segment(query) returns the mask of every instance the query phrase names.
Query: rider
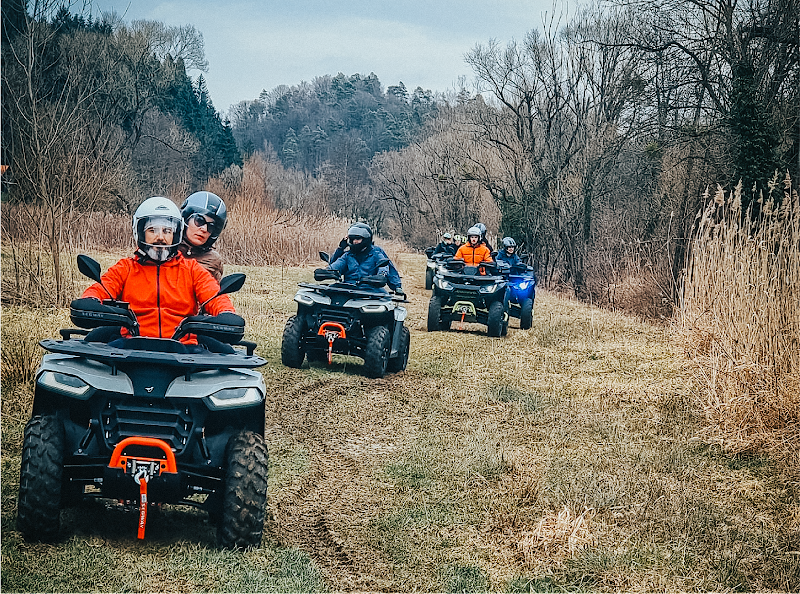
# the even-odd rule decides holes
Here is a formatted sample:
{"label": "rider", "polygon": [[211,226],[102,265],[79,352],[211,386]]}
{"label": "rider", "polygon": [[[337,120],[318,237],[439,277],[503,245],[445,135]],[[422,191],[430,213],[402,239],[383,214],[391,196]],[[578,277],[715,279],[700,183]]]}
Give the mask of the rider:
{"label": "rider", "polygon": [[513,266],[518,266],[522,265],[522,261],[516,253],[516,249],[517,245],[514,239],[510,237],[504,237],[502,240],[502,250],[497,254],[496,259],[497,263],[505,268],[510,268]]}
{"label": "rider", "polygon": [[442,235],[442,240],[435,248],[433,254],[444,254],[451,257],[456,253],[457,249],[453,241],[453,237],[451,233],[447,232]]}
{"label": "rider", "polygon": [[456,253],[455,258],[463,260],[467,266],[477,266],[484,262],[493,262],[489,249],[481,243],[481,233],[479,227],[475,226],[470,228],[467,232],[468,243],[461,246]]}
{"label": "rider", "polygon": [[[342,256],[330,262],[328,268],[342,273],[344,282],[357,282],[364,276],[379,274],[387,277],[387,285],[396,293],[404,296],[400,276],[394,265],[389,259],[384,250],[372,243],[373,235],[370,226],[364,223],[355,223],[348,231],[348,250],[343,252]],[[388,264],[378,266],[379,262],[384,259],[389,260]]]}
{"label": "rider", "polygon": [[[102,275],[102,284],[94,283],[84,291],[82,298],[100,300],[111,298],[129,303],[130,308],[138,317],[140,336],[167,338],[172,337],[176,328],[184,318],[198,313],[200,303],[208,302],[205,307],[206,312],[220,318],[220,322],[233,325],[244,325],[243,319],[235,314],[234,306],[226,294],[216,297],[220,287],[212,275],[197,261],[185,258],[178,250],[183,230],[183,219],[177,206],[169,199],[162,197],[150,197],[136,209],[133,218],[133,234],[138,248],[133,257],[121,259]],[[193,334],[180,339],[187,344],[197,344],[197,339]],[[116,338],[129,335],[126,329],[115,328]],[[106,332],[101,339],[106,342],[115,338]]]}
{"label": "rider", "polygon": [[[344,237],[340,242],[337,248],[334,252],[330,259],[330,263],[332,263],[340,258],[345,252],[349,246],[349,241],[348,237]],[[360,227],[366,229],[371,233],[371,228],[367,223],[361,222],[355,222],[352,226]]]}
{"label": "rider", "polygon": [[178,249],[186,258],[196,260],[206,268],[215,278],[219,282],[223,275],[223,265],[221,255],[212,247],[227,223],[227,210],[225,204],[221,198],[215,194],[207,191],[200,191],[192,194],[186,198],[181,206],[181,213],[185,226],[185,233]]}
{"label": "rider", "polygon": [[473,228],[478,228],[480,232],[480,242],[484,244],[488,249],[490,253],[493,251],[493,248],[486,237],[487,227],[482,223],[476,223]]}

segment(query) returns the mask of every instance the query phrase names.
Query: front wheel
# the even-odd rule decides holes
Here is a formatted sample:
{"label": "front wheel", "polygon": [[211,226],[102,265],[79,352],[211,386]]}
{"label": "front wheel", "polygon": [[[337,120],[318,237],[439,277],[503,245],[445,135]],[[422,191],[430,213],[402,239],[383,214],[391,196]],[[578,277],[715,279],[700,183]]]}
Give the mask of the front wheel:
{"label": "front wheel", "polygon": [[229,439],[226,450],[226,465],[222,497],[222,511],[217,531],[217,540],[220,547],[229,549],[236,548],[258,547],[261,542],[267,505],[268,455],[267,447],[261,435],[250,431],[241,431]]}
{"label": "front wheel", "polygon": [[442,297],[434,295],[430,298],[427,319],[427,331],[430,332],[441,330],[443,325],[441,319]]}
{"label": "front wheel", "polygon": [[427,290],[431,290],[433,285],[434,270],[429,268],[427,270],[426,268],[425,289]]}
{"label": "front wheel", "polygon": [[384,376],[387,370],[390,347],[390,331],[384,326],[375,326],[368,331],[367,338],[367,343],[364,355],[364,363],[366,375],[371,378],[379,378]]}
{"label": "front wheel", "polygon": [[504,307],[502,301],[495,301],[490,304],[489,309],[487,323],[487,334],[491,337],[500,337],[502,333],[504,318]]}
{"label": "front wheel", "polygon": [[399,347],[397,356],[393,359],[389,360],[387,368],[389,372],[395,373],[404,371],[406,369],[408,361],[410,349],[410,332],[407,327],[403,326],[401,330],[400,346]]}
{"label": "front wheel", "polygon": [[17,527],[26,539],[47,541],[55,538],[59,532],[64,448],[64,428],[60,420],[54,415],[38,415],[31,418],[26,425],[24,434],[18,503]]}
{"label": "front wheel", "polygon": [[520,328],[526,330],[532,328],[533,302],[533,298],[526,298],[521,305],[520,320]]}
{"label": "front wheel", "polygon": [[284,329],[281,347],[281,358],[283,365],[293,368],[299,368],[302,366],[305,356],[302,342],[305,325],[302,318],[297,316],[291,316],[287,321]]}

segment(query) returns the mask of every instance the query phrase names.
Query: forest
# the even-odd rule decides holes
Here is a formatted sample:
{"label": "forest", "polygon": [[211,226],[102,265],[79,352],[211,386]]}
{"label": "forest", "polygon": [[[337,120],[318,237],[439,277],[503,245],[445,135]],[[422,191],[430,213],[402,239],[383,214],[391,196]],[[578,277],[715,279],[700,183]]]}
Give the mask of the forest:
{"label": "forest", "polygon": [[276,87],[221,114],[215,109],[202,73],[206,67],[202,33],[189,24],[177,28],[146,21],[125,22],[115,15],[91,17],[63,0],[3,2],[2,140],[4,232],[13,236],[32,226],[51,257],[60,300],[59,252],[65,248],[66,226],[82,212],[127,216],[144,197],[163,194],[179,201],[193,190],[213,184],[229,202],[242,195],[248,163],[263,179],[253,204],[285,213],[308,213],[369,222],[381,236],[419,249],[434,244],[443,231],[460,232],[480,220],[494,237],[513,236],[536,268],[541,285],[563,290],[580,298],[654,318],[670,316],[676,303],[694,225],[708,192],[740,188],[745,211],[756,217],[764,196],[800,174],[800,7],[797,0],[731,0],[700,3],[690,0],[616,0],[586,4],[568,21],[557,16],[507,46],[490,39],[464,50],[475,80],[462,80],[458,93],[407,88],[402,81],[385,87],[375,73],[322,73],[312,81]]}

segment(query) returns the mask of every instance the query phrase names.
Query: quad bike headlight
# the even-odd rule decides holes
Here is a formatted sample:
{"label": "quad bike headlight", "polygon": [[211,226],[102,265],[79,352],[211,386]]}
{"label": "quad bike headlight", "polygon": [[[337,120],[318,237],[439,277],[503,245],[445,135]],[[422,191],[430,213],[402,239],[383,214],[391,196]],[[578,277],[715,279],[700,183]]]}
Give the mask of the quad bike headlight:
{"label": "quad bike headlight", "polygon": [[51,371],[45,371],[39,378],[38,383],[44,387],[72,397],[85,399],[91,395],[91,386],[78,377]]}
{"label": "quad bike headlight", "polygon": [[367,304],[369,305],[364,305],[359,308],[362,313],[383,313],[388,310],[386,305],[380,304]]}
{"label": "quad bike headlight", "polygon": [[525,290],[531,285],[531,281],[523,281],[516,286],[520,290]]}
{"label": "quad bike headlight", "polygon": [[438,279],[438,283],[437,283],[440,288],[444,290],[449,290],[453,289],[453,285],[448,281],[444,279]]}
{"label": "quad bike headlight", "polygon": [[220,390],[208,397],[213,407],[217,409],[224,408],[231,408],[251,406],[261,402],[263,398],[259,390],[254,387],[246,388],[232,388]]}
{"label": "quad bike headlight", "polygon": [[482,293],[487,294],[492,293],[496,291],[498,287],[497,283],[490,285],[484,285],[479,288],[479,292]]}

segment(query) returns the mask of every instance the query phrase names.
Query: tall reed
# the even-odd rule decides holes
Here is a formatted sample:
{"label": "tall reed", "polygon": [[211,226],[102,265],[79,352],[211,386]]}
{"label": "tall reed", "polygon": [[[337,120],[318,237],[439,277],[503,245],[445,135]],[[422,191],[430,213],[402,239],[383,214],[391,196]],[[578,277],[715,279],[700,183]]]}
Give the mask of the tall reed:
{"label": "tall reed", "polygon": [[800,468],[800,297],[800,201],[787,175],[782,192],[776,178],[768,196],[757,203],[758,214],[742,211],[741,185],[727,195],[720,187],[699,218],[684,283],[679,322],[686,341],[686,352],[708,387],[704,402],[707,424],[703,435],[706,439],[720,444],[729,452],[768,452],[779,457],[795,472]]}

